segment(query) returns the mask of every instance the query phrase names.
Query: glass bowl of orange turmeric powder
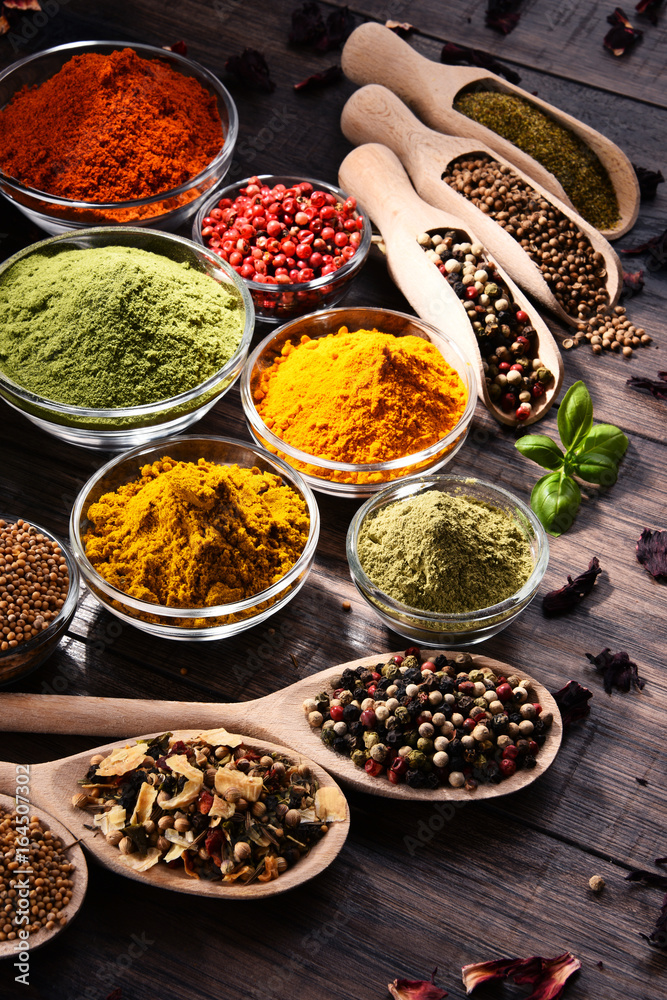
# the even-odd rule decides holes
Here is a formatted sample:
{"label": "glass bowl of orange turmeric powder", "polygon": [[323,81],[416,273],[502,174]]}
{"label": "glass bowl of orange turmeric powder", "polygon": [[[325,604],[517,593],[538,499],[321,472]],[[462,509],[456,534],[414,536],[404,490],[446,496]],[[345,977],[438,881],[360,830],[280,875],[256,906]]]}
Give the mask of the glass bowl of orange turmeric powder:
{"label": "glass bowl of orange turmeric powder", "polygon": [[148,45],[109,41],[85,41],[61,45],[17,61],[0,74],[0,192],[33,222],[52,235],[90,226],[120,224],[174,230],[189,220],[215,187],[222,182],[230,166],[238,133],[238,115],[232,96],[210,71],[180,54]]}
{"label": "glass bowl of orange turmeric powder", "polygon": [[303,316],[281,327],[261,343],[248,360],[241,379],[241,395],[247,422],[256,442],[281,458],[301,473],[312,488],[332,495],[366,497],[391,483],[439,469],[452,459],[465,442],[476,404],[475,360],[448,336],[417,317],[382,308],[354,307],[323,310]]}
{"label": "glass bowl of orange turmeric powder", "polygon": [[118,618],[154,636],[185,641],[223,639],[259,624],[284,607],[302,588],[312,567],[321,523],[315,497],[301,476],[280,459],[244,441],[220,437],[190,435],[169,438],[118,456],[95,473],[80,491],[70,517],[71,548],[82,578],[95,600]]}

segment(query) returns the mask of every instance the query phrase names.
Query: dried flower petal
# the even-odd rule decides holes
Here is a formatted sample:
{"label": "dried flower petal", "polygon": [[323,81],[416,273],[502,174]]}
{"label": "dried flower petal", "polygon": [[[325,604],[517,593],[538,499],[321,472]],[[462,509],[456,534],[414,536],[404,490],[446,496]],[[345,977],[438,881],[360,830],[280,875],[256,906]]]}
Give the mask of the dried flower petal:
{"label": "dried flower petal", "polygon": [[663,0],[640,0],[635,9],[640,14],[645,14],[655,26],[658,24],[658,20],[657,13],[662,1]]}
{"label": "dried flower petal", "polygon": [[[636,545],[637,559],[654,578],[667,577],[667,531],[652,531],[648,529],[644,529]],[[664,388],[665,394],[663,398],[667,398],[667,384]],[[667,373],[660,374],[667,377]]]}
{"label": "dried flower petal", "polygon": [[656,270],[667,267],[667,228],[662,233],[635,247],[622,250],[622,253],[630,255],[636,255],[644,253],[649,253],[652,259],[651,263],[653,266],[649,265],[650,270]]}
{"label": "dried flower petal", "polygon": [[[667,947],[667,892],[662,903],[661,910],[653,929],[650,935],[640,934],[651,945],[663,948]],[[639,882],[647,886],[667,890],[667,876],[662,874],[643,870],[632,870],[626,877],[626,881]],[[654,863],[662,863],[667,859],[659,858]]]}
{"label": "dried flower petal", "polygon": [[502,959],[465,966],[462,970],[462,978],[468,994],[479,984],[486,981],[511,977],[517,985],[526,984],[533,986],[533,990],[527,1000],[559,1000],[569,977],[581,967],[579,960],[572,954],[567,952],[552,959],[546,959],[536,956],[525,959]]}
{"label": "dried flower petal", "polygon": [[10,26],[9,22],[4,14],[0,14],[0,36],[4,35],[10,31]]}
{"label": "dried flower petal", "polygon": [[340,65],[333,65],[324,71],[316,73],[297,83],[293,85],[296,92],[323,88],[331,85],[339,81],[342,77],[342,71]]}
{"label": "dried flower petal", "polygon": [[658,185],[664,182],[664,178],[661,172],[642,167],[632,164],[639,182],[641,200],[648,200],[654,198],[656,194]]}
{"label": "dried flower petal", "polygon": [[39,0],[4,0],[4,7],[8,9],[28,10],[41,11],[41,6]]}
{"label": "dried flower petal", "polygon": [[656,399],[667,399],[667,372],[658,372],[659,380],[652,380],[644,377],[632,376],[626,381],[626,384],[637,391],[649,391]]}
{"label": "dried flower petal", "polygon": [[623,272],[623,283],[619,301],[622,302],[641,293],[644,287],[643,269],[636,272]]}
{"label": "dried flower petal", "polygon": [[434,985],[434,978],[438,968],[433,970],[430,981],[412,981],[404,979],[398,979],[394,980],[393,984],[388,984],[388,991],[395,1000],[441,1000],[448,995],[447,992]]}
{"label": "dried flower petal", "polygon": [[396,33],[401,38],[405,39],[411,35],[416,29],[412,24],[405,22],[400,22],[391,20],[385,21],[385,26]]}
{"label": "dried flower petal", "polygon": [[559,589],[547,593],[543,598],[543,613],[549,617],[566,613],[574,608],[586,596],[591,592],[597,577],[602,571],[597,557],[592,557],[587,570],[583,572],[573,579],[569,574],[567,578],[568,583]]}
{"label": "dried flower petal", "polygon": [[187,56],[187,44],[182,40],[180,40],[169,46],[163,46],[163,49],[170,51],[183,56]]}
{"label": "dried flower petal", "polygon": [[230,57],[225,64],[225,69],[232,74],[243,84],[249,87],[269,93],[275,91],[275,85],[271,79],[267,63],[262,53],[254,49],[246,48],[241,55]]}
{"label": "dried flower petal", "polygon": [[639,869],[635,869],[630,871],[625,880],[632,882],[641,882],[647,886],[659,888],[667,891],[667,875]]}
{"label": "dried flower petal", "polygon": [[331,12],[325,22],[318,3],[314,2],[308,2],[297,8],[292,13],[292,27],[288,37],[291,44],[301,46],[308,46],[320,52],[326,52],[342,45],[354,28],[354,18],[347,7],[342,8]]}
{"label": "dried flower petal", "polygon": [[521,0],[488,0],[487,4],[486,19],[486,26],[493,29],[504,35],[509,34],[516,26],[520,18],[520,12],[516,9],[520,6]]}
{"label": "dried flower petal", "polygon": [[645,685],[645,680],[639,677],[637,665],[629,659],[628,653],[624,651],[612,655],[610,648],[606,648],[597,656],[588,653],[584,654],[589,660],[603,675],[603,682],[606,693],[611,694],[614,687],[623,692],[628,692],[633,688],[641,691]]}
{"label": "dried flower petal", "polygon": [[574,680],[570,680],[563,688],[553,694],[554,699],[558,706],[562,719],[564,728],[567,728],[570,724],[583,718],[590,713],[590,706],[588,702],[593,695],[591,691]]}
{"label": "dried flower petal", "polygon": [[354,29],[355,25],[354,17],[346,6],[332,12],[327,18],[325,34],[315,45],[316,50],[322,52],[327,52],[331,50],[342,46]]}
{"label": "dried flower petal", "polygon": [[638,29],[634,29],[621,7],[616,7],[613,13],[607,17],[607,22],[612,26],[603,40],[604,47],[611,51],[613,55],[619,57],[630,51],[636,43],[643,38],[643,32]]}
{"label": "dried flower petal", "polygon": [[449,65],[471,65],[486,69],[504,77],[511,83],[518,84],[521,79],[520,75],[487,53],[480,50],[462,46],[447,41],[443,46],[440,56],[440,62]]}

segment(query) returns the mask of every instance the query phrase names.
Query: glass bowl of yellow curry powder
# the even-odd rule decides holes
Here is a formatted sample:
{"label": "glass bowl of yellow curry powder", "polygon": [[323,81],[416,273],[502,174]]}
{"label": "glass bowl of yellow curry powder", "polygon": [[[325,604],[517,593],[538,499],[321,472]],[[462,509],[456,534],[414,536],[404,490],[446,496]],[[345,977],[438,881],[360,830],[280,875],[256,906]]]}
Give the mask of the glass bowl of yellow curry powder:
{"label": "glass bowl of yellow curry powder", "polygon": [[387,626],[400,634],[427,647],[457,648],[480,642],[505,629],[535,597],[549,560],[547,534],[529,506],[499,486],[478,479],[450,476],[423,476],[405,484],[389,487],[366,502],[352,519],[347,538],[347,555],[351,576],[361,595]]}
{"label": "glass bowl of yellow curry powder", "polygon": [[322,310],[291,321],[266,338],[251,355],[242,376],[241,393],[246,418],[255,441],[299,470],[312,488],[334,495],[364,497],[383,489],[387,483],[438,469],[452,459],[466,439],[476,402],[475,360],[443,332],[416,317],[383,308],[353,307]]}
{"label": "glass bowl of yellow curry powder", "polygon": [[34,244],[0,265],[0,396],[40,428],[72,444],[118,451],[182,431],[201,418],[237,380],[246,359],[254,326],[254,308],[243,281],[226,262],[181,236],[144,229],[108,227],[73,232]]}
{"label": "glass bowl of yellow curry powder", "polygon": [[249,443],[218,437],[182,436],[132,450],[106,464],[85,484],[76,501],[70,519],[71,546],[84,582],[98,602],[122,620],[158,637],[187,640],[212,640],[227,637],[258,624],[282,608],[303,587],[312,565],[319,534],[319,515],[314,496],[301,476],[279,459]]}

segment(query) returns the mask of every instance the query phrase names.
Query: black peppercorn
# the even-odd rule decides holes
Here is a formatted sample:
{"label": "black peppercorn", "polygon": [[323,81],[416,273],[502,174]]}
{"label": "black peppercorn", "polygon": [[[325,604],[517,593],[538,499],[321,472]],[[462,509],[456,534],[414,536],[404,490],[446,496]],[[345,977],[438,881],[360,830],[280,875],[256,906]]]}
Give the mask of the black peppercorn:
{"label": "black peppercorn", "polygon": [[418,770],[407,769],[405,781],[410,787],[417,788],[422,788],[426,786],[427,782],[427,776]]}
{"label": "black peppercorn", "polygon": [[359,719],[360,713],[360,709],[356,706],[352,704],[347,704],[349,705],[344,706],[343,713],[343,720],[347,723],[353,722]]}

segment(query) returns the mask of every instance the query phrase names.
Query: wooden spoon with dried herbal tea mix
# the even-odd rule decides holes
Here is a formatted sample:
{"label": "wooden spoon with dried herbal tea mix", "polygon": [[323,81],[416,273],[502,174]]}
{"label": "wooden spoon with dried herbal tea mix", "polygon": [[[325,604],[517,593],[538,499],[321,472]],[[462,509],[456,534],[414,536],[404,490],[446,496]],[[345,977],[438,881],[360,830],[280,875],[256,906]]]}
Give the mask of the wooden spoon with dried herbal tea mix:
{"label": "wooden spoon with dried herbal tea mix", "polygon": [[297,764],[276,752],[262,753],[244,746],[242,739],[220,729],[200,732],[168,733],[92,757],[87,774],[79,781],[82,791],[72,797],[73,806],[94,812],[93,823],[104,834],[109,845],[118,847],[121,864],[134,871],[144,872],[162,860],[171,867],[182,867],[187,875],[202,880],[249,883],[272,881],[301,860],[328,831],[330,822],[345,821],[348,812],[345,799],[336,787],[320,787],[308,764]]}

